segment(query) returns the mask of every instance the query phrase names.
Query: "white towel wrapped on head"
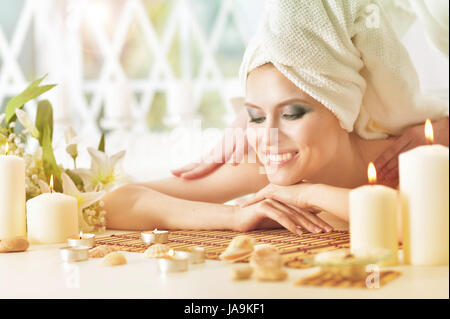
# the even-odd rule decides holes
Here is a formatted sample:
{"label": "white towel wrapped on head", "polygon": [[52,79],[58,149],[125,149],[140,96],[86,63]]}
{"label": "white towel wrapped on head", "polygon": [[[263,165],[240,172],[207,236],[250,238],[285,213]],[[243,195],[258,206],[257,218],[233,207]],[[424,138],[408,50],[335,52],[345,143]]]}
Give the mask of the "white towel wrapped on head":
{"label": "white towel wrapped on head", "polygon": [[368,139],[384,138],[390,135],[400,135],[407,126],[424,122],[426,118],[438,119],[448,115],[448,102],[428,96],[421,95],[418,77],[407,51],[392,28],[384,11],[377,1],[365,0],[313,0],[309,1],[291,0],[267,0],[266,10],[257,33],[250,42],[246,50],[240,71],[240,76],[244,89],[248,73],[259,66],[270,62],[283,74],[298,87],[333,112],[339,120],[342,127],[349,132],[355,131],[362,137]]}

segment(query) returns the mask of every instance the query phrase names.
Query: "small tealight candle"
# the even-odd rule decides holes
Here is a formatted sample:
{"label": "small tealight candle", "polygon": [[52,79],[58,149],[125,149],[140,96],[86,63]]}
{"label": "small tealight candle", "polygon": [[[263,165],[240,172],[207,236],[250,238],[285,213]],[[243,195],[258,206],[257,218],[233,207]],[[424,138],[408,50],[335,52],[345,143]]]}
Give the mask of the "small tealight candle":
{"label": "small tealight candle", "polygon": [[86,246],[90,248],[91,248],[95,246],[95,235],[93,234],[80,232],[80,234],[75,236],[72,236],[68,238],[68,246],[71,247]]}
{"label": "small tealight candle", "polygon": [[141,235],[142,240],[147,244],[151,244],[158,243],[163,244],[168,242],[169,240],[169,232],[165,230],[158,230],[156,229],[150,232],[142,232]]}
{"label": "small tealight candle", "polygon": [[89,256],[89,247],[85,246],[78,246],[76,247],[64,247],[60,248],[60,253],[61,259],[65,262],[77,262],[87,260]]}

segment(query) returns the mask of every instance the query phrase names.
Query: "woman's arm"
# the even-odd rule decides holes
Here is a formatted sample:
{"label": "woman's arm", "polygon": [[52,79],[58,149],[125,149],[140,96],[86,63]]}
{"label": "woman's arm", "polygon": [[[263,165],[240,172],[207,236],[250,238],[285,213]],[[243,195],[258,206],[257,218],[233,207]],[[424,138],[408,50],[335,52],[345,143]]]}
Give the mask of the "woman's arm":
{"label": "woman's arm", "polygon": [[106,216],[108,228],[119,229],[124,229],[145,230],[158,228],[167,229],[234,229],[233,218],[233,207],[225,205],[199,202],[190,201],[172,197],[158,192],[149,188],[133,184],[128,184],[106,195],[103,199],[105,203],[104,207],[107,212]]}
{"label": "woman's arm", "polygon": [[246,163],[238,166],[224,165],[218,170],[204,178],[192,181],[187,181],[176,178],[171,178],[159,181],[135,184],[128,184],[113,191],[104,196],[107,223],[109,228],[120,229],[138,229],[138,230],[159,228],[172,229],[235,229],[233,218],[233,207],[214,203],[222,203],[237,197],[257,191],[262,188],[268,183],[265,175],[259,173],[259,165]]}
{"label": "woman's arm", "polygon": [[248,194],[257,192],[268,184],[268,180],[264,171],[260,171],[261,167],[256,163],[248,163],[248,157],[245,157],[244,161],[238,166],[227,164],[222,166],[218,169],[210,174],[200,179],[188,180],[174,177],[145,183],[136,184],[159,192],[174,197],[194,201],[199,201],[213,203],[224,203],[228,201]]}

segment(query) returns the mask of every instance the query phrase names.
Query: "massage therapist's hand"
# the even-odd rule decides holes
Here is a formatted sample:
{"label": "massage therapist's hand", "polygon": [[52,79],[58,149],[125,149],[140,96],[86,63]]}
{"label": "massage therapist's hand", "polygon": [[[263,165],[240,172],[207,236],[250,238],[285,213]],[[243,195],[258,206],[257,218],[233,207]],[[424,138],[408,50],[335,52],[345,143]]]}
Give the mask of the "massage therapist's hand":
{"label": "massage therapist's hand", "polygon": [[238,231],[248,231],[260,228],[270,220],[276,223],[270,223],[271,226],[281,225],[293,233],[299,235],[303,233],[300,227],[314,233],[319,233],[332,230],[331,226],[318,217],[313,213],[287,205],[271,199],[266,199],[245,207],[235,206],[234,217],[235,229]]}
{"label": "massage therapist's hand", "polygon": [[[206,156],[203,156],[201,162],[195,163],[191,163],[181,168],[177,169],[171,171],[173,175],[186,179],[195,179],[203,177],[217,169],[225,163],[229,161],[234,165],[238,165],[242,160],[247,152],[248,144],[246,135],[242,136],[236,133],[234,129],[241,129],[245,132],[247,125],[248,118],[247,117],[247,112],[244,108],[238,115],[236,119],[231,126],[231,130],[227,130],[224,137],[222,139]],[[240,141],[236,141],[239,137]]]}
{"label": "massage therapist's hand", "polygon": [[[409,129],[389,148],[381,155],[379,157],[374,163],[377,169],[378,177],[380,181],[398,182],[399,173],[398,172],[398,155],[409,150],[421,145],[426,145],[427,143],[424,133],[424,125],[420,124]],[[449,147],[449,119],[446,118],[441,120],[433,122],[434,140],[434,144],[441,144]]]}

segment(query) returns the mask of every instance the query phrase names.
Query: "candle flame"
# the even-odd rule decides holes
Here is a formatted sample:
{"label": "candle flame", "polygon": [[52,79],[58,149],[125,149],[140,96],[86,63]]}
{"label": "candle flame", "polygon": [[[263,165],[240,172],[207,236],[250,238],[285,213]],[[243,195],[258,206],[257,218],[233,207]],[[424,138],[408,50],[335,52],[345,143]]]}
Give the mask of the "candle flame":
{"label": "candle flame", "polygon": [[5,154],[8,155],[9,149],[9,143],[6,143],[5,150]]}
{"label": "candle flame", "polygon": [[80,231],[79,235],[80,239],[82,239],[83,233],[83,231]]}
{"label": "candle flame", "polygon": [[430,119],[427,119],[425,123],[425,136],[429,144],[432,144],[434,141],[434,137],[433,128]]}
{"label": "candle flame", "polygon": [[49,184],[51,192],[53,192],[54,188],[53,174],[52,176],[51,174],[50,183],[51,184]]}
{"label": "candle flame", "polygon": [[173,257],[175,255],[175,251],[172,249],[170,249],[168,253],[168,255]]}
{"label": "candle flame", "polygon": [[375,165],[374,166],[373,162],[370,162],[368,166],[368,179],[370,184],[376,184],[377,180],[377,175]]}

